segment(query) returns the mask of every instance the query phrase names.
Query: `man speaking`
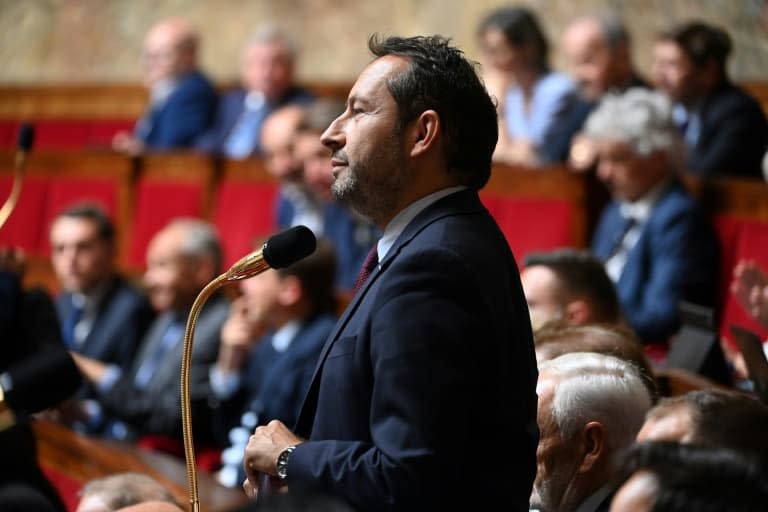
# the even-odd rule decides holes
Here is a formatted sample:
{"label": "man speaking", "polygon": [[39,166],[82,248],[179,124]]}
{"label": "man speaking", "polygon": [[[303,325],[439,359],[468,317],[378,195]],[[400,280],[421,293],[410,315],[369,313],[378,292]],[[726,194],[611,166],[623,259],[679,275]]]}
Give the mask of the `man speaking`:
{"label": "man speaking", "polygon": [[290,491],[332,494],[359,510],[440,510],[444,509],[527,510],[534,473],[537,439],[535,386],[537,375],[530,323],[516,264],[503,236],[476,193],[488,180],[498,133],[495,107],[470,63],[441,36],[380,39],[374,36],[368,46],[376,58],[364,69],[349,94],[346,111],[322,134],[322,142],[333,151],[334,196],[374,222],[384,233],[363,268],[357,292],[325,344],[294,431],[277,421],[256,429],[245,451],[246,493],[256,495],[260,474],[270,474]]}

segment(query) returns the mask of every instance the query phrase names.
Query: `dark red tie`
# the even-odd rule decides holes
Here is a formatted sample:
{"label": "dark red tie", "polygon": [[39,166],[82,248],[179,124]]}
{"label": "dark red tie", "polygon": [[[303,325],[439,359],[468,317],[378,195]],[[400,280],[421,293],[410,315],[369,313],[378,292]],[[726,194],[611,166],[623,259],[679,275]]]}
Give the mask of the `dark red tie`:
{"label": "dark red tie", "polygon": [[377,244],[374,244],[363,263],[362,267],[353,287],[353,293],[357,293],[358,291],[363,285],[369,276],[374,270],[378,264]]}

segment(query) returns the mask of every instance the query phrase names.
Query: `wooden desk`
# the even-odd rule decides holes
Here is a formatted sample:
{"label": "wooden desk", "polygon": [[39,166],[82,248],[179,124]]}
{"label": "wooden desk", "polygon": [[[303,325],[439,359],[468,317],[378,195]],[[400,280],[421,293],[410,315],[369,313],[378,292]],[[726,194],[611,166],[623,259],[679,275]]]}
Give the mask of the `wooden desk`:
{"label": "wooden desk", "polygon": [[[55,471],[83,484],[92,479],[127,471],[142,473],[154,478],[168,488],[181,506],[188,506],[187,476],[184,463],[168,455],[142,450],[130,444],[96,439],[80,435],[58,424],[44,420],[34,420],[33,425],[38,444],[38,459],[41,466]],[[248,500],[241,489],[230,489],[220,485],[207,473],[198,472],[199,488],[201,508],[204,512],[223,512],[245,504]]]}

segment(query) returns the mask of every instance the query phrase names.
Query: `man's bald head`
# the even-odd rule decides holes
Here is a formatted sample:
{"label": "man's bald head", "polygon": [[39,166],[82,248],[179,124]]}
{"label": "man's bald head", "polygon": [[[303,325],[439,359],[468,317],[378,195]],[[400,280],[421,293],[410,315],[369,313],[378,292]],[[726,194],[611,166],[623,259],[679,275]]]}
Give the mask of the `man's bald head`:
{"label": "man's bald head", "polygon": [[144,45],[144,59],[145,81],[148,86],[152,86],[162,80],[168,80],[176,78],[192,71],[197,67],[197,51],[199,43],[199,37],[196,31],[188,21],[178,18],[173,18],[158,22],[147,33]]}

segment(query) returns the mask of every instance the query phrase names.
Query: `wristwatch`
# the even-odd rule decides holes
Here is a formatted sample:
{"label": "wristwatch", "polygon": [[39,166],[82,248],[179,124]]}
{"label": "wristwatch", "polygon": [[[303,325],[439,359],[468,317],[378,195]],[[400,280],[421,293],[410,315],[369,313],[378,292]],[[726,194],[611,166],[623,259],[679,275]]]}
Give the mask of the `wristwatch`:
{"label": "wristwatch", "polygon": [[294,445],[290,445],[283,450],[278,456],[276,462],[276,469],[277,477],[282,480],[285,480],[287,476],[287,467],[291,453],[295,450],[296,446]]}

